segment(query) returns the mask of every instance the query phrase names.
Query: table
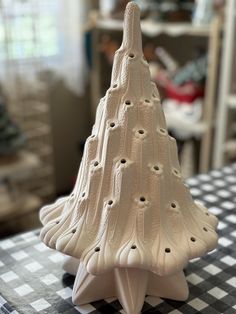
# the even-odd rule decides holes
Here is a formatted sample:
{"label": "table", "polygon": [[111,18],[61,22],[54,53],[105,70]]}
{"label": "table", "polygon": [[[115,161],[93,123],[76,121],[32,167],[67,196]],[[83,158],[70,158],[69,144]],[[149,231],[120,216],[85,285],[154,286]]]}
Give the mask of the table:
{"label": "table", "polygon": [[[221,313],[227,314],[236,313],[236,183],[236,163],[219,170],[215,170],[207,174],[202,174],[187,180],[187,184],[190,186],[193,197],[206,205],[212,213],[219,217],[219,245],[217,249],[205,256],[191,261],[185,271],[190,291],[188,302],[179,302],[151,297],[146,297],[142,313],[170,313],[174,314],[183,313],[204,313],[208,314]],[[47,313],[54,314],[59,313],[74,314],[102,313],[106,314],[119,313],[124,313],[118,301],[112,298],[81,306],[73,306],[71,298],[74,277],[63,272],[61,266],[64,258],[62,254],[46,247],[39,239],[39,230],[22,234],[0,241],[0,313],[10,313],[14,314],[21,313]]]}

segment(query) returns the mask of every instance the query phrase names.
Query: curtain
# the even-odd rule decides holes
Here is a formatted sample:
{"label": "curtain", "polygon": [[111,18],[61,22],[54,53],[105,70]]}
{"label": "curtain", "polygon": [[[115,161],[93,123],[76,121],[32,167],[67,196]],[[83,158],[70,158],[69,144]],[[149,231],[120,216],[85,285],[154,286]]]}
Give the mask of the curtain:
{"label": "curtain", "polygon": [[89,1],[79,0],[61,0],[61,7],[59,21],[60,36],[62,41],[61,52],[61,58],[62,63],[56,64],[55,68],[59,70],[61,74],[65,79],[65,81],[70,88],[74,91],[78,93],[82,93],[86,82],[87,74],[87,65],[85,56],[84,39],[83,33],[85,25],[86,25],[90,6],[89,5]]}
{"label": "curtain", "polygon": [[66,85],[75,93],[79,94],[83,93],[87,75],[87,68],[85,56],[83,30],[87,20],[90,7],[89,5],[90,1],[76,0],[0,0],[0,80],[5,82],[8,77],[13,77],[17,75],[23,76],[29,80],[33,80],[39,70],[51,70],[64,79]]}

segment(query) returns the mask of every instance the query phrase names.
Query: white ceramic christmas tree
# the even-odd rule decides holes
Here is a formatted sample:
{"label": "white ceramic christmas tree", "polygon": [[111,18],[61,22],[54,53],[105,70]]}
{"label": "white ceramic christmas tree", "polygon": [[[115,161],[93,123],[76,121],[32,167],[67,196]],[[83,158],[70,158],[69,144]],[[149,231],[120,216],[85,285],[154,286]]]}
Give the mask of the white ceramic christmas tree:
{"label": "white ceramic christmas tree", "polygon": [[217,246],[217,235],[215,231],[218,220],[201,205],[194,202],[187,187],[182,180],[177,154],[176,140],[168,135],[165,119],[161,107],[157,88],[150,80],[149,66],[143,56],[140,23],[140,14],[138,6],[131,1],[127,6],[125,14],[123,43],[115,55],[111,86],[98,106],[96,120],[91,136],[87,140],[76,184],[70,196],[62,198],[52,205],[46,206],[40,211],[40,218],[44,226],[41,232],[41,238],[50,247],[72,257],[65,263],[65,269],[76,276],[73,292],[73,303],[82,304],[105,298],[117,296],[127,314],[138,314],[141,310],[146,294],[178,300],[185,300],[188,296],[188,289],[183,271],[189,260],[205,254]]}

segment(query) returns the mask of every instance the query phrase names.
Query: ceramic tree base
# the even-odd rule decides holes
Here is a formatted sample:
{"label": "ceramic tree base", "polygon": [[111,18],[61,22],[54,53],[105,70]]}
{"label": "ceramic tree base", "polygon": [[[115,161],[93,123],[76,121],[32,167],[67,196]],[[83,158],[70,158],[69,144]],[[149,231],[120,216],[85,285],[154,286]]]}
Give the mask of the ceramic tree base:
{"label": "ceramic tree base", "polygon": [[186,300],[188,296],[188,287],[183,271],[171,276],[159,276],[149,271],[135,268],[116,268],[108,273],[97,276],[88,273],[85,266],[73,257],[66,260],[63,269],[72,275],[76,275],[73,291],[72,299],[74,304],[80,305],[90,303],[99,300],[114,297],[118,299],[126,313],[127,314],[137,314],[141,312],[146,295],[159,297],[182,301]]}

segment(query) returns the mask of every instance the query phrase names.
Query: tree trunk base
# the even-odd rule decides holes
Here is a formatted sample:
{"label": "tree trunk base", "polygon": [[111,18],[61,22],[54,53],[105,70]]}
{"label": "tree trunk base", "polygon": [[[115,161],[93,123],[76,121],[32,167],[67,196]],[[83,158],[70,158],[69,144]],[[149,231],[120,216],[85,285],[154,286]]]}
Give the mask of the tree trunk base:
{"label": "tree trunk base", "polygon": [[74,304],[79,305],[90,303],[95,301],[112,297],[116,297],[119,301],[127,314],[138,314],[140,313],[144,303],[146,295],[154,296],[164,298],[181,301],[187,300],[188,294],[188,286],[183,271],[171,276],[159,276],[147,270],[131,268],[115,268],[113,271],[97,276],[88,273],[84,265],[74,258],[68,258],[64,264],[64,270],[71,274],[76,276],[73,291],[72,299]]}

